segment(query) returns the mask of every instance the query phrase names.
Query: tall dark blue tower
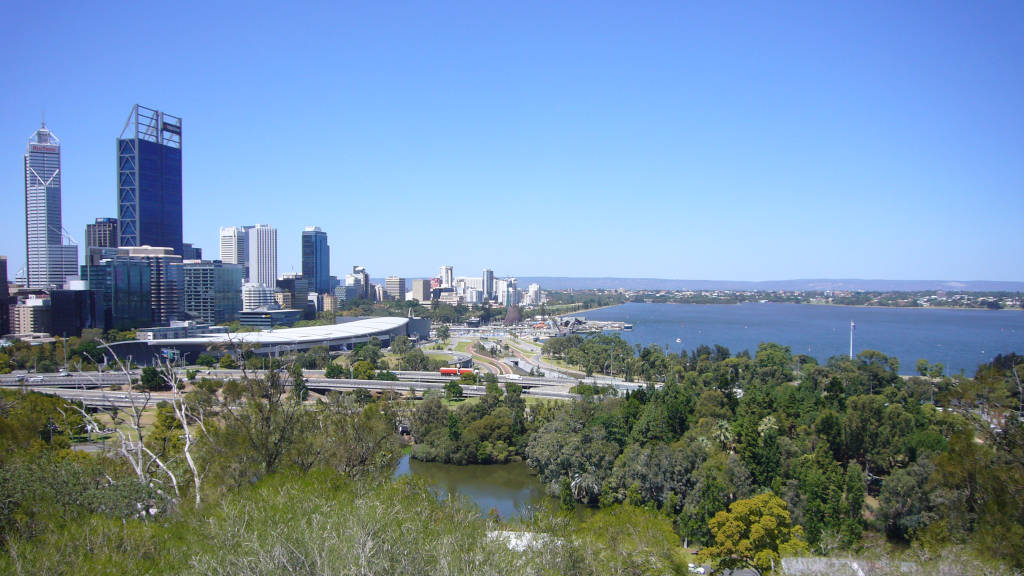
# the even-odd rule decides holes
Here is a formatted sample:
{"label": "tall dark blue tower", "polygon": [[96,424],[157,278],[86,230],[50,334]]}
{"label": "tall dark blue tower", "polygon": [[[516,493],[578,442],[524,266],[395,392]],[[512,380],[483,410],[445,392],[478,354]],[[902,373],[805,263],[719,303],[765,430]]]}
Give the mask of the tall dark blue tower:
{"label": "tall dark blue tower", "polygon": [[118,173],[118,191],[119,245],[125,247],[146,245],[171,248],[181,256],[183,247],[182,196],[182,119],[135,104],[117,143]]}
{"label": "tall dark blue tower", "polygon": [[302,274],[309,282],[311,291],[319,294],[331,292],[330,279],[330,252],[327,235],[318,227],[306,227],[302,234]]}

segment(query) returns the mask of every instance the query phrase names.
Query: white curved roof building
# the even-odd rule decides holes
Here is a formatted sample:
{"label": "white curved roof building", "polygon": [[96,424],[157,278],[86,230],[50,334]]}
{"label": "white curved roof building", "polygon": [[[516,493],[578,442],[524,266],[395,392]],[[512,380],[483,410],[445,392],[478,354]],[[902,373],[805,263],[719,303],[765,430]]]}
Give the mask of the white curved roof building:
{"label": "white curved roof building", "polygon": [[354,344],[367,341],[374,337],[391,342],[397,335],[407,335],[407,330],[410,319],[401,317],[373,317],[340,324],[294,328],[275,329],[253,332],[208,334],[185,338],[156,340],[146,342],[152,347],[171,348],[179,347],[190,348],[216,346],[234,346],[249,345],[254,347],[257,353],[265,352],[302,350],[317,346],[326,346],[332,349],[350,348]]}

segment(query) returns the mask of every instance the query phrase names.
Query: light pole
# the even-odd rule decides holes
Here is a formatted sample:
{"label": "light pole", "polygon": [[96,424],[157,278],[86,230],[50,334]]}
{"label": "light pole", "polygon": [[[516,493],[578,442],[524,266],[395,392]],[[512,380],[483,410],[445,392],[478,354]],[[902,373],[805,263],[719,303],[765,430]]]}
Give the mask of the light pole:
{"label": "light pole", "polygon": [[854,337],[855,325],[854,321],[851,321],[850,326],[850,336],[849,353],[849,357],[852,361],[853,357],[853,345]]}

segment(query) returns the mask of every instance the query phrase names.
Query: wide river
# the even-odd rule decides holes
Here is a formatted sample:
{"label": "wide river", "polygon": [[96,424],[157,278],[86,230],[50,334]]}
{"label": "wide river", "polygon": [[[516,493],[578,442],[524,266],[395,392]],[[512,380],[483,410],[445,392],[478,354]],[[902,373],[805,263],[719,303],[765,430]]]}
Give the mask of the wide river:
{"label": "wide river", "polygon": [[754,303],[729,305],[630,303],[581,313],[587,319],[625,322],[633,325],[633,330],[619,333],[631,344],[658,344],[675,353],[702,345],[724,345],[734,354],[744,350],[754,353],[761,342],[774,342],[788,346],[794,354],[807,354],[823,362],[832,356],[849,354],[850,322],[855,322],[854,351],[876,350],[899,359],[901,374],[914,374],[916,361],[921,358],[943,364],[949,373],[973,375],[978,365],[990,361],[997,353],[1024,352],[1024,311],[1008,311],[900,308],[875,308],[773,303]]}

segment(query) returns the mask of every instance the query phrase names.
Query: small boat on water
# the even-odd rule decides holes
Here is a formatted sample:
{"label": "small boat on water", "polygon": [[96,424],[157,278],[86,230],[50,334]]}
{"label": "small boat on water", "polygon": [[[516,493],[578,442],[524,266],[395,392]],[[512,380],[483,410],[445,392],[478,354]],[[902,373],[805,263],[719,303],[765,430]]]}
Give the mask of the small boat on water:
{"label": "small boat on water", "polygon": [[681,338],[677,338],[676,341],[676,343],[682,343]]}
{"label": "small boat on water", "polygon": [[633,325],[631,324],[623,324],[623,328],[621,328],[625,331],[630,331],[633,329]]}

